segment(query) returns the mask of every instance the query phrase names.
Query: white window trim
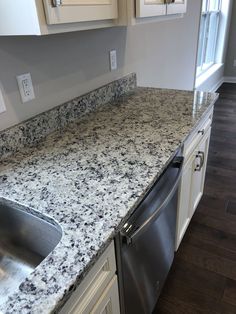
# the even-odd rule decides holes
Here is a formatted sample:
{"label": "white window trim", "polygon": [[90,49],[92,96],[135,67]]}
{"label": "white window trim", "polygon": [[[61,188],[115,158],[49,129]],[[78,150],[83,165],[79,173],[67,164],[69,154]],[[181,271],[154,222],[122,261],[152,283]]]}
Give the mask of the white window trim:
{"label": "white window trim", "polygon": [[216,56],[215,58],[216,62],[212,64],[209,68],[202,72],[197,75],[197,62],[196,65],[196,73],[195,88],[198,89],[198,87],[205,83],[208,79],[223,66],[224,66],[224,60],[226,52],[227,44],[228,32],[230,24],[230,19],[232,11],[233,0],[223,0],[224,4],[221,9],[221,12],[222,16],[220,20],[219,31],[219,35],[217,39],[216,48]]}
{"label": "white window trim", "polygon": [[224,64],[222,63],[216,63],[214,64],[205,71],[202,73],[196,78],[195,87],[197,89],[213,75],[214,75],[214,73],[218,71],[223,65],[224,67]]}
{"label": "white window trim", "polygon": [[[209,8],[207,8],[207,10],[201,12],[201,19],[204,14],[209,20],[209,18],[211,13],[215,13],[220,15],[219,16],[217,27],[217,36],[216,36],[214,45],[215,47],[214,62],[209,63],[205,68],[202,68],[202,66],[200,71],[199,72],[199,67],[197,67],[196,72],[196,77],[198,77],[202,75],[206,72],[213,66],[216,64],[217,53],[216,49],[217,51],[219,37],[221,24],[221,17],[222,5],[222,1],[220,1],[219,4],[218,10],[209,10]],[[203,49],[204,56],[206,53],[206,47],[205,42]],[[199,50],[199,47],[198,48]]]}

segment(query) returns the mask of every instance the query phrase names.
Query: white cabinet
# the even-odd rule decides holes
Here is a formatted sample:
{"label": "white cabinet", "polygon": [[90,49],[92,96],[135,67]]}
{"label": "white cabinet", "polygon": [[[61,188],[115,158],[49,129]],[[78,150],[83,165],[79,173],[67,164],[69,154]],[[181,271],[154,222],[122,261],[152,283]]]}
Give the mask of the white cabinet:
{"label": "white cabinet", "polygon": [[90,313],[93,314],[119,314],[120,312],[119,299],[118,285],[117,276],[114,276],[113,278],[103,293],[98,301],[93,308]]}
{"label": "white cabinet", "polygon": [[182,177],[179,192],[179,196],[177,217],[176,236],[176,250],[177,250],[194,213],[200,201],[203,194],[207,161],[211,130],[211,124],[212,120],[213,110],[212,110],[196,130],[185,143],[184,146],[183,154],[185,158],[183,174]]}
{"label": "white cabinet", "polygon": [[6,0],[0,0],[0,36],[19,35],[41,35],[68,32],[92,29],[116,26],[124,26],[149,22],[154,21],[160,21],[163,19],[183,16],[179,13],[186,13],[187,0],[94,0]]}
{"label": "white cabinet", "polygon": [[195,157],[192,163],[192,174],[191,191],[190,216],[192,217],[198,205],[203,194],[204,186],[207,161],[209,144],[210,140],[211,128],[209,128],[199,145],[197,146],[195,151],[194,153],[194,157]]}
{"label": "white cabinet", "polygon": [[166,7],[165,0],[136,0],[136,17],[140,18],[141,17],[151,17],[156,16],[165,15],[167,11],[165,10],[167,9]]}
{"label": "white cabinet", "polygon": [[136,16],[137,18],[150,17],[154,17],[167,15],[180,14],[186,13],[187,7],[187,0],[136,0]]}
{"label": "white cabinet", "polygon": [[118,0],[17,0],[0,0],[0,35],[40,35],[67,32],[89,29],[101,28],[114,26],[118,24]]}
{"label": "white cabinet", "polygon": [[168,0],[167,1],[167,13],[168,15],[175,14],[182,14],[187,12],[187,0],[170,0],[168,3]]}
{"label": "white cabinet", "polygon": [[179,193],[179,200],[177,216],[176,237],[176,250],[177,250],[182,239],[189,224],[191,218],[190,217],[190,209],[191,191],[192,169],[192,163],[194,159],[194,156],[191,156],[191,158],[189,158],[188,162],[184,164],[184,168],[182,176],[180,188]]}
{"label": "white cabinet", "polygon": [[117,277],[116,274],[116,266],[114,246],[114,242],[112,242],[80,284],[66,303],[59,314],[120,314],[119,298]]}
{"label": "white cabinet", "polygon": [[47,24],[60,24],[82,22],[87,22],[96,21],[118,19],[118,13],[117,0],[44,0],[44,5],[46,13]]}

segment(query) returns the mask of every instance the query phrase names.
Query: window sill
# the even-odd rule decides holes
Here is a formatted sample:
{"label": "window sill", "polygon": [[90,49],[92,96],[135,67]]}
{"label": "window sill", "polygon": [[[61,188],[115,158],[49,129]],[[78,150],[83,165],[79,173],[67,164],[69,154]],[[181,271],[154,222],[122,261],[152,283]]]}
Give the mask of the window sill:
{"label": "window sill", "polygon": [[199,75],[196,79],[195,86],[196,89],[200,86],[207,80],[217,71],[224,65],[222,63],[218,63],[213,65],[207,70],[203,73]]}

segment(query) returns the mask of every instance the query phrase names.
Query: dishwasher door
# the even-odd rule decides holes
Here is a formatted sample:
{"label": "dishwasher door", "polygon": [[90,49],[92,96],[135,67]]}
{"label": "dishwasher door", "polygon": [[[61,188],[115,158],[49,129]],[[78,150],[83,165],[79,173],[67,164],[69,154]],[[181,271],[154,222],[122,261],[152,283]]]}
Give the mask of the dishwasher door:
{"label": "dishwasher door", "polygon": [[125,224],[116,239],[117,258],[118,264],[119,285],[121,302],[121,313],[130,314],[148,314],[152,313],[174,258],[177,204],[177,195],[179,183],[181,176],[183,161],[183,157],[175,157],[167,169]]}

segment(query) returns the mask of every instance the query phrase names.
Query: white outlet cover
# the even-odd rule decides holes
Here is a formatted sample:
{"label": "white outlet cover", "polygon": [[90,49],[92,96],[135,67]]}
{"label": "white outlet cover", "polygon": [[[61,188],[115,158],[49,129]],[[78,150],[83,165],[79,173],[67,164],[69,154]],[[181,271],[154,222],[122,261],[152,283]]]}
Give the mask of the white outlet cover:
{"label": "white outlet cover", "polygon": [[5,112],[6,110],[6,108],[3,96],[1,89],[0,90],[0,114]]}
{"label": "white outlet cover", "polygon": [[110,50],[110,67],[111,71],[118,69],[117,68],[117,55],[116,50],[112,50],[111,52]]}
{"label": "white outlet cover", "polygon": [[23,74],[16,77],[17,79],[19,89],[22,101],[24,103],[32,100],[36,98],[35,97],[34,90],[30,73],[25,73],[27,74]]}

